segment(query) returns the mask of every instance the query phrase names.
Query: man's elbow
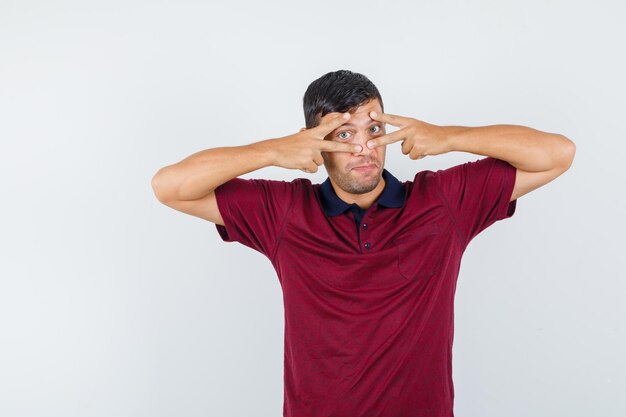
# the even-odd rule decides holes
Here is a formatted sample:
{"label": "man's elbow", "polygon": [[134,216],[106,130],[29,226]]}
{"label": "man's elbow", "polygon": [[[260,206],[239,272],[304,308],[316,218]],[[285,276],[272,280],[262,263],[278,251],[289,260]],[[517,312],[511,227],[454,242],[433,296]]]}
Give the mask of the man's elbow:
{"label": "man's elbow", "polygon": [[555,165],[561,167],[563,171],[568,170],[571,166],[573,162],[575,155],[576,151],[576,147],[575,143],[564,135],[558,135],[563,143],[559,146],[558,159]]}
{"label": "man's elbow", "polygon": [[161,203],[167,200],[165,193],[165,188],[163,184],[163,167],[152,177],[151,184],[152,189],[155,196]]}

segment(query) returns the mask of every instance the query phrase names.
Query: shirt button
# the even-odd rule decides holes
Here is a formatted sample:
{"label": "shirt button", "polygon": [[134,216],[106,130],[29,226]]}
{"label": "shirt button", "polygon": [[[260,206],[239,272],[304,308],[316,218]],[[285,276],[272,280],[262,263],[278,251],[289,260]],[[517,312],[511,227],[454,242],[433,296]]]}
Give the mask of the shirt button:
{"label": "shirt button", "polygon": [[364,228],[362,229],[367,229],[367,224],[365,223],[363,223],[362,227]]}
{"label": "shirt button", "polygon": [[366,249],[367,248],[369,249],[371,246],[372,245],[368,242],[367,241],[364,245]]}

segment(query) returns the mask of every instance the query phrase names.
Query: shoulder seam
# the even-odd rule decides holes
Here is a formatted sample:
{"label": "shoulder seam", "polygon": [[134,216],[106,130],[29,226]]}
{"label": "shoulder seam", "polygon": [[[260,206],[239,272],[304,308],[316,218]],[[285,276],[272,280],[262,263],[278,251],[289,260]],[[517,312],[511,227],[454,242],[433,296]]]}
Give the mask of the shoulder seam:
{"label": "shoulder seam", "polygon": [[[436,191],[447,210],[454,225],[455,230],[457,238],[462,247],[465,247],[465,243],[463,241],[461,231],[458,224],[457,219],[449,205],[448,201],[443,194],[439,186],[438,187],[436,183],[435,186]],[[438,174],[435,171],[434,175]],[[437,177],[437,183],[439,180]]]}
{"label": "shoulder seam", "polygon": [[[294,195],[291,202],[289,207],[285,214],[285,219],[284,219],[277,235],[276,242],[274,245],[274,248],[270,257],[269,258],[271,263],[273,264],[279,246],[282,241],[282,239],[286,225],[290,216],[291,211],[292,211],[296,201],[298,197]],[[297,187],[299,188],[300,186],[298,183]],[[293,183],[294,181],[290,181]]]}

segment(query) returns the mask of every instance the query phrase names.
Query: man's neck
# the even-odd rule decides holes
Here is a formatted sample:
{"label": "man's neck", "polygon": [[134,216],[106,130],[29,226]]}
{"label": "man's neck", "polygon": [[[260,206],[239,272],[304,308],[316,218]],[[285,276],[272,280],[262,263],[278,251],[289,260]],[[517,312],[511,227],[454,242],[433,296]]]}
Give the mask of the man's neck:
{"label": "man's neck", "polygon": [[371,191],[367,193],[361,194],[352,194],[345,191],[336,185],[331,178],[331,183],[336,194],[340,199],[348,204],[356,203],[361,209],[366,210],[377,200],[382,193],[385,187],[386,183],[383,177],[377,186]]}

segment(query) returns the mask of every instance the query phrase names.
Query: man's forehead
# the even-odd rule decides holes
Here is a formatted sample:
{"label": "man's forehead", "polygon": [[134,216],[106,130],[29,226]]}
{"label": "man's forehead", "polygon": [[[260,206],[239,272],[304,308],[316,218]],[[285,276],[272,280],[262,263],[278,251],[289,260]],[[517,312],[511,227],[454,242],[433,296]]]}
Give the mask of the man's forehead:
{"label": "man's forehead", "polygon": [[364,113],[369,115],[369,112],[374,110],[380,113],[382,109],[381,108],[379,101],[377,99],[373,99],[358,107],[354,112],[354,114],[359,114]]}
{"label": "man's forehead", "polygon": [[350,119],[345,123],[341,126],[346,126],[367,125],[374,122],[374,119],[371,118],[369,112],[376,110],[380,115],[381,110],[379,105],[373,105],[369,104],[361,106],[354,111],[351,115]]}
{"label": "man's forehead", "polygon": [[[374,123],[374,120],[370,117],[369,113],[372,111],[376,111],[378,114],[382,113],[382,109],[378,100],[379,99],[373,99],[356,108],[353,112],[352,110],[350,119],[345,123],[341,126],[335,130],[339,129],[343,126],[358,126],[362,125],[365,126]],[[385,123],[380,123],[383,125]]]}

